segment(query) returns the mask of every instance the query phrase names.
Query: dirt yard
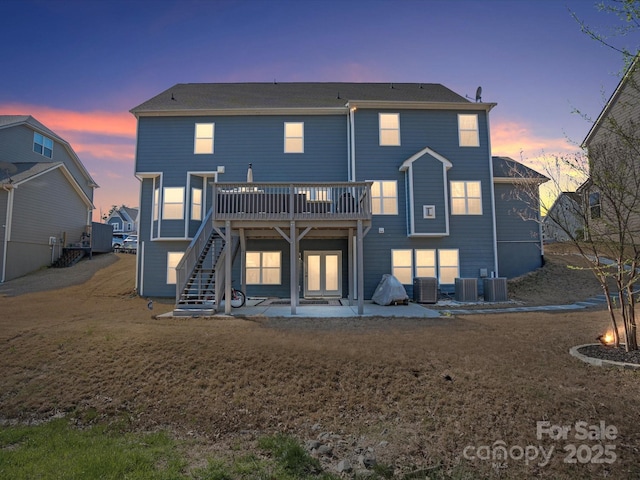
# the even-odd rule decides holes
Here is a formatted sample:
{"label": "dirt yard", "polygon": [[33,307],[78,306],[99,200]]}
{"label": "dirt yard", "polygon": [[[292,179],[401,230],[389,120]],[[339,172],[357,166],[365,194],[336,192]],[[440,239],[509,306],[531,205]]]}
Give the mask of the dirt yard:
{"label": "dirt yard", "polygon": [[[225,318],[215,319],[156,319],[153,315],[171,310],[172,304],[156,301],[153,313],[147,309],[147,301],[134,295],[134,256],[110,253],[66,270],[46,271],[0,286],[0,419],[3,423],[40,421],[65,413],[79,424],[105,420],[127,430],[167,429],[188,443],[193,465],[202,465],[208,456],[234,456],[255,448],[256,439],[265,433],[284,432],[295,436],[318,456],[332,473],[340,461],[350,458],[355,470],[364,470],[365,457],[394,468],[397,477],[424,478],[433,469],[454,476],[466,471],[468,478],[640,479],[640,371],[600,368],[583,363],[567,354],[571,346],[591,342],[608,327],[605,311],[598,309],[553,313],[474,315],[423,320],[374,318],[289,320]],[[510,285],[511,296],[525,304],[571,303],[601,293],[588,272],[567,269],[570,256],[549,254],[547,267]]]}

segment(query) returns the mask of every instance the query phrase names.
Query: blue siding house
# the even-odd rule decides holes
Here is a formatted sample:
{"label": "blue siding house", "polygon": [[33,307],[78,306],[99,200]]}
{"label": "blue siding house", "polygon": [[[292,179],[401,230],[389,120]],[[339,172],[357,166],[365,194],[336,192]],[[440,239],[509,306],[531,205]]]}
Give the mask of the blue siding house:
{"label": "blue siding house", "polygon": [[137,287],[142,296],[174,296],[180,308],[221,308],[220,298],[230,298],[232,284],[245,290],[248,295],[291,298],[292,314],[302,298],[347,298],[362,310],[362,301],[371,297],[383,274],[391,273],[404,284],[410,296],[416,277],[435,277],[442,292],[453,292],[455,279],[518,275],[541,266],[542,254],[538,223],[513,212],[527,207],[536,218],[537,196],[530,203],[509,192],[526,182],[541,183],[547,179],[511,159],[490,156],[489,114],[495,103],[472,102],[439,84],[327,83],[240,83],[232,84],[178,84],[131,110],[138,122],[135,173],[141,182]]}

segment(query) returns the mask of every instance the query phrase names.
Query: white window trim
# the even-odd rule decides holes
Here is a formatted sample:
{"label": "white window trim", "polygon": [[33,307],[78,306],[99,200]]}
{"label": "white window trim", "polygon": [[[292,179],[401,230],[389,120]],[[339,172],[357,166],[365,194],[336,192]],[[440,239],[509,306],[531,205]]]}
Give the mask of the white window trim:
{"label": "white window trim", "polygon": [[[451,285],[455,284],[455,278],[460,277],[460,264],[459,249],[438,249],[437,258],[438,266],[437,264],[438,279],[438,283],[442,285],[442,284],[447,285]],[[456,273],[454,276],[454,281],[450,283],[442,283],[441,278],[442,280],[442,269],[454,268],[450,265],[442,266],[441,255],[444,251],[456,252],[456,257],[457,261],[456,268]]]}
{"label": "white window trim", "polygon": [[[194,130],[194,154],[197,155],[209,154],[213,154],[215,149],[215,123],[211,122],[206,123],[195,123]],[[210,136],[206,136],[198,137],[198,125],[211,125],[212,131]],[[211,140],[211,146],[210,151],[206,151],[200,152],[197,151],[198,141],[201,140]]]}
{"label": "white window trim", "polygon": [[[190,217],[191,220],[200,221],[203,219],[203,207],[202,203],[203,197],[203,189],[198,187],[191,187],[191,194]],[[195,206],[199,208],[199,215],[194,215]],[[196,193],[198,193],[200,198],[198,203],[195,202]]]}
{"label": "white window trim", "polygon": [[[414,254],[412,249],[391,249],[391,270],[393,275],[404,285],[409,285],[413,283],[414,273]],[[394,263],[394,252],[409,252],[410,264],[397,266]],[[410,282],[403,282],[396,274],[396,269],[404,271],[409,270]]]}
{"label": "white window trim", "polygon": [[[399,113],[383,113],[381,112],[378,114],[379,118],[379,146],[400,146],[401,144],[400,122]],[[387,115],[388,117],[395,116],[397,119],[397,127],[391,128],[382,128],[382,117]],[[383,143],[383,131],[397,131],[397,143]]]}
{"label": "white window trim", "polygon": [[[282,251],[268,251],[247,251],[245,255],[251,253],[254,254],[258,253],[260,256],[259,265],[256,267],[248,267],[245,256],[245,279],[247,279],[247,285],[282,285]],[[265,253],[274,254],[272,253],[277,253],[279,258],[279,265],[276,267],[265,267],[263,258]],[[264,283],[264,274],[263,276],[265,270],[275,271],[276,269],[278,272],[278,283]],[[248,279],[249,275],[246,273],[250,268],[259,272],[259,283],[249,283]]]}
{"label": "white window trim", "polygon": [[[459,249],[446,248],[440,249],[421,249],[423,248],[413,249],[402,248],[398,249],[391,249],[391,273],[404,285],[412,285],[415,277],[423,277],[426,275],[417,275],[418,268],[432,268],[435,276],[438,280],[438,285],[453,285],[455,282],[455,278],[459,277],[460,271],[460,264]],[[442,265],[441,256],[443,252],[455,252],[456,256],[456,260],[454,281],[450,283],[441,283],[442,269],[453,269],[454,265]],[[394,251],[405,252],[411,252],[411,266],[404,265],[400,266],[394,266]],[[418,265],[417,255],[418,251],[428,251],[433,252],[434,265]],[[396,269],[410,270],[410,283],[405,283],[394,274]]]}
{"label": "white window trim", "polygon": [[[398,184],[397,180],[368,180],[380,184],[380,196],[374,198],[372,194],[372,215],[399,215],[398,198]],[[395,183],[395,190],[396,192],[395,197],[385,197],[383,191],[383,183],[390,182]],[[390,199],[395,198],[395,212],[390,212],[388,213],[384,211],[384,199]],[[373,204],[375,201],[379,201],[380,213],[373,213],[374,209]]]}
{"label": "white window trim", "polygon": [[[175,268],[181,260],[185,252],[167,252],[166,275],[166,283],[169,285],[175,285],[177,281],[177,273]],[[174,262],[171,262],[171,257],[180,255],[175,261],[175,265],[170,265]]]}
{"label": "white window trim", "polygon": [[[437,261],[438,256],[437,249],[417,248],[419,249],[414,249],[414,271],[415,275],[414,278],[419,277],[437,277],[438,270]],[[432,252],[433,264],[431,265],[422,265],[418,263],[418,252],[421,251]],[[418,268],[428,268],[433,269],[433,275],[426,275],[418,274]]]}
{"label": "white window trim", "polygon": [[[185,187],[163,187],[162,212],[162,220],[184,220],[185,211]],[[167,190],[181,190],[181,202],[166,202]],[[174,216],[168,217],[167,214],[167,206],[180,205],[180,216],[172,217]]]}
{"label": "white window trim", "polygon": [[[53,140],[50,138],[38,132],[34,132],[33,143],[33,150],[34,152],[43,156],[46,158],[53,159]],[[51,156],[45,154],[45,149],[51,150]],[[36,145],[40,146],[43,152],[38,152],[36,149]],[[35,139],[40,139],[38,137],[42,138],[42,144]],[[50,148],[47,147],[47,144],[50,144]]]}
{"label": "white window trim", "polygon": [[[458,114],[458,124],[459,146],[462,147],[480,147],[479,138],[479,133],[478,114]],[[474,129],[463,129],[461,126],[461,117],[475,117],[475,122],[476,124]],[[462,132],[468,133],[471,132],[475,132],[475,142],[468,144],[463,144],[462,137],[463,137]]]}
{"label": "white window trim", "polygon": [[[304,122],[284,122],[284,153],[304,153],[305,141],[305,135]],[[288,125],[301,125],[302,132],[301,136],[295,136],[288,134]],[[301,150],[289,150],[286,145],[288,145],[287,140],[301,140]]]}
{"label": "white window trim", "polygon": [[158,184],[154,185],[153,202],[153,215],[152,219],[153,221],[157,221],[159,220],[160,198],[160,185]]}
{"label": "white window trim", "polygon": [[[449,185],[450,189],[451,201],[451,215],[475,215],[479,216],[483,215],[482,196],[482,185],[481,181],[473,180],[452,180]],[[465,211],[462,213],[458,213],[454,211],[454,207],[453,202],[454,198],[453,194],[453,190],[452,183],[460,183],[464,184],[464,197],[454,197],[457,199],[464,199],[465,207]],[[477,183],[479,187],[479,197],[470,197],[467,192],[467,186],[471,183]],[[478,199],[479,201],[479,205],[480,211],[476,212],[470,213],[469,208],[469,198]]]}

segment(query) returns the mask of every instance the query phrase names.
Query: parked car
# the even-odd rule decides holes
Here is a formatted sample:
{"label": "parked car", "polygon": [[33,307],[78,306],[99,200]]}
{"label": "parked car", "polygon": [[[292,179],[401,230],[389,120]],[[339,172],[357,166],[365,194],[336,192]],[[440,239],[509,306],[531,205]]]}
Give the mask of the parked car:
{"label": "parked car", "polygon": [[122,250],[126,253],[137,253],[137,251],[138,235],[129,235],[124,241],[124,242],[122,246]]}
{"label": "parked car", "polygon": [[114,250],[118,250],[121,249],[125,240],[129,235],[125,233],[119,233],[115,232],[117,233],[113,233],[112,240],[112,246]]}

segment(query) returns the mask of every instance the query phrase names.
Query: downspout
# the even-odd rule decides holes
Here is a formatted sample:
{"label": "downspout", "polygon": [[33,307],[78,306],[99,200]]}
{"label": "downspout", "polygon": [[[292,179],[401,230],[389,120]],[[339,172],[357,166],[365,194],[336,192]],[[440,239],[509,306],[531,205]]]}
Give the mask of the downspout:
{"label": "downspout", "polygon": [[356,172],[355,141],[355,122],[354,113],[356,109],[355,107],[349,107],[350,134],[350,153],[351,167],[350,172],[351,176],[350,181],[355,182],[356,180]]}
{"label": "downspout", "polygon": [[495,191],[494,178],[493,165],[490,130],[489,111],[486,111],[486,117],[488,146],[489,156],[490,178],[491,201],[492,211],[492,226],[493,238],[494,260],[494,265],[495,277],[499,277],[498,262],[497,235],[495,201]]}
{"label": "downspout", "polygon": [[351,143],[350,120],[350,114],[346,118],[346,129],[347,151],[347,171],[348,169],[347,181],[351,180]]}
{"label": "downspout", "polygon": [[8,242],[10,238],[11,231],[12,213],[14,197],[14,190],[11,186],[5,185],[2,188],[8,192],[7,207],[4,229],[3,252],[2,270],[0,278],[0,283],[4,283],[6,279],[6,272],[7,252]]}

